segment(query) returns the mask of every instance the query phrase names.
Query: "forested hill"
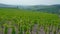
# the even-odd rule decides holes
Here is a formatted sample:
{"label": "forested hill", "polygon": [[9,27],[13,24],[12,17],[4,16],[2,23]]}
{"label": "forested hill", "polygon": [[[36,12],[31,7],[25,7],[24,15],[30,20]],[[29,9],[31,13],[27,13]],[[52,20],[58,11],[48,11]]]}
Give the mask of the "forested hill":
{"label": "forested hill", "polygon": [[27,6],[17,5],[13,5],[1,4],[0,2],[0,8],[15,8],[28,10],[39,11],[44,12],[53,13],[60,14],[60,4],[50,5],[39,5]]}

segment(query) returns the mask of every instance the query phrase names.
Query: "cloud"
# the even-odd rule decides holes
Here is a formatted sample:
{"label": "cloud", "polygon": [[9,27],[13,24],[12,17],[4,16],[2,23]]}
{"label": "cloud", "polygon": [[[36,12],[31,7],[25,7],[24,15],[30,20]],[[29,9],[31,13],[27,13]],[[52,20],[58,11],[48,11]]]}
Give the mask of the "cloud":
{"label": "cloud", "polygon": [[14,4],[17,5],[15,4],[22,5],[32,5],[43,4],[47,5],[48,3],[48,5],[53,4],[60,4],[60,0],[0,0],[0,3],[10,4]]}

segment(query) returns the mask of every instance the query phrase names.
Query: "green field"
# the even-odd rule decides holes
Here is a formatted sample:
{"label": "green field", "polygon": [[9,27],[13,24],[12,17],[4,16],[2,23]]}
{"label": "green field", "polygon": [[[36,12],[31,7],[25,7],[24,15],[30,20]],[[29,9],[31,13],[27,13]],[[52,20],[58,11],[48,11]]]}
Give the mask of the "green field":
{"label": "green field", "polygon": [[[37,11],[33,11],[31,10],[29,11],[29,10],[15,9],[15,8],[0,8],[0,34],[8,34],[8,32],[12,34],[34,34],[35,33],[35,34],[39,34],[39,33],[42,28],[44,30],[45,34],[50,34],[50,32],[53,32],[53,34],[56,34],[58,32],[58,34],[60,34],[59,30],[60,30],[60,19],[59,16],[57,14],[45,13],[44,12],[37,12]],[[11,31],[8,30],[12,29]],[[34,32],[36,30],[36,32]],[[40,34],[42,34],[41,32]],[[32,31],[33,31],[33,32]],[[34,33],[33,32],[34,32]]]}

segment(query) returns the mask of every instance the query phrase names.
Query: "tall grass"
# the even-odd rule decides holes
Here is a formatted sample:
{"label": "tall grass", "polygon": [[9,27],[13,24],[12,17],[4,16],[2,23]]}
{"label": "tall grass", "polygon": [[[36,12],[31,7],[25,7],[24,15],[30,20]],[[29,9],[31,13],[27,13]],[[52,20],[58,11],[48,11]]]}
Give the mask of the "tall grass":
{"label": "tall grass", "polygon": [[[35,23],[38,26],[36,30],[37,30],[36,34],[38,34],[38,31],[40,31],[41,28],[43,28],[44,31],[45,33],[45,34],[50,34],[50,32],[52,32],[53,31],[54,34],[56,34],[56,32],[57,30],[60,30],[60,19],[59,19],[57,14],[49,14],[49,13],[37,12],[37,11],[34,12],[34,11],[28,11],[28,10],[10,9],[8,8],[8,9],[6,8],[4,9],[4,8],[0,8],[0,25],[2,29],[2,27],[4,27],[3,25],[6,23],[7,26],[5,26],[5,29],[4,32],[5,34],[7,34],[8,29],[10,27],[12,28],[12,34],[16,34],[15,26],[18,30],[17,32],[18,32],[18,34],[23,34],[24,33],[24,34],[32,34],[33,29],[35,29],[34,25],[35,26]],[[8,21],[10,21],[8,22]],[[8,27],[7,27],[8,26]],[[12,26],[13,26],[13,27]],[[34,27],[34,28],[33,27]],[[57,27],[57,28],[56,28]]]}

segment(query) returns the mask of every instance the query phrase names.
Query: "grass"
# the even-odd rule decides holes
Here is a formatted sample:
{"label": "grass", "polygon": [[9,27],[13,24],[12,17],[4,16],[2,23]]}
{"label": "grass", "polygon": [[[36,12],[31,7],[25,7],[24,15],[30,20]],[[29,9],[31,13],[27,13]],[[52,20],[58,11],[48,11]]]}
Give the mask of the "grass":
{"label": "grass", "polygon": [[[29,33],[27,32],[32,31],[32,29],[34,25],[34,24],[38,24],[38,28],[37,28],[39,31],[40,26],[44,27],[44,29],[48,29],[48,26],[49,28],[52,24],[52,27],[57,27],[58,25],[58,28],[60,24],[60,20],[57,14],[52,14],[50,13],[38,12],[37,11],[33,12],[35,11],[23,10],[12,8],[0,8],[0,26],[1,26],[5,27],[2,25],[7,24],[8,28],[10,27],[10,28],[15,27],[17,28],[19,32],[25,31],[26,34],[26,32]],[[14,31],[14,34],[15,34],[15,32],[14,28],[13,29],[12,34]],[[56,31],[56,30],[55,29],[55,31]]]}

